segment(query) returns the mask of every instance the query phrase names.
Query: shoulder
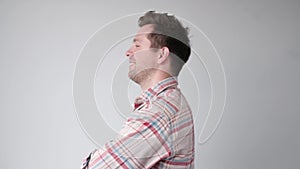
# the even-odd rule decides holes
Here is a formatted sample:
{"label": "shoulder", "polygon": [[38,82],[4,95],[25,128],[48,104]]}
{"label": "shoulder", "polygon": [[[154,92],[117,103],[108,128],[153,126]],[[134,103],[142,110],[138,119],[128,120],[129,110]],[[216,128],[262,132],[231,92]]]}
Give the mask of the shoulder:
{"label": "shoulder", "polygon": [[182,93],[180,89],[176,87],[172,88],[170,88],[158,94],[157,97],[152,103],[158,107],[159,107],[165,111],[167,111],[170,115],[171,116],[178,114],[180,112],[188,106],[185,98]]}

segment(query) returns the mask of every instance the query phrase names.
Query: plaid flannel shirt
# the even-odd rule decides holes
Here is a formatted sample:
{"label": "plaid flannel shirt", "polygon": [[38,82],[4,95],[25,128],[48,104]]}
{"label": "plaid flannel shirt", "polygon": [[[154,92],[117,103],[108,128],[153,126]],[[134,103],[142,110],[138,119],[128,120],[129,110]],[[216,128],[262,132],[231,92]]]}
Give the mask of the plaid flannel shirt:
{"label": "plaid flannel shirt", "polygon": [[129,117],[115,140],[109,142],[102,148],[97,149],[90,153],[88,157],[84,159],[81,168],[95,169],[110,168],[138,169],[149,168],[162,168],[181,169],[194,168],[194,129],[192,112],[186,100],[177,86],[178,85],[176,77],[170,77],[160,82],[155,86],[145,91],[141,96],[136,99],[134,106],[134,110]]}

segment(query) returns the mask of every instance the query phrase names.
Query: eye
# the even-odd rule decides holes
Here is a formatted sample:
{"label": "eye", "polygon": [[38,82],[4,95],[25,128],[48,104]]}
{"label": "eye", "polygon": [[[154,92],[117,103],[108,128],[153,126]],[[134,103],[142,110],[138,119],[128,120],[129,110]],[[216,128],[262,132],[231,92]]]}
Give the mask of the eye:
{"label": "eye", "polygon": [[136,44],[135,46],[136,48],[140,47],[140,45]]}

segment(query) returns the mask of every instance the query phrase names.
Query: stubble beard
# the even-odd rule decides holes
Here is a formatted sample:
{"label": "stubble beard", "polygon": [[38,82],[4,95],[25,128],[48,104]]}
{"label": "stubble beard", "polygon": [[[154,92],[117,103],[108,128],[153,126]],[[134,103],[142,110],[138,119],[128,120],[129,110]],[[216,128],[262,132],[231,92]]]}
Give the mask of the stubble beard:
{"label": "stubble beard", "polygon": [[128,75],[131,80],[140,85],[148,79],[149,79],[154,72],[154,68],[147,68],[149,69],[145,69],[138,72],[133,71],[135,70],[129,72]]}

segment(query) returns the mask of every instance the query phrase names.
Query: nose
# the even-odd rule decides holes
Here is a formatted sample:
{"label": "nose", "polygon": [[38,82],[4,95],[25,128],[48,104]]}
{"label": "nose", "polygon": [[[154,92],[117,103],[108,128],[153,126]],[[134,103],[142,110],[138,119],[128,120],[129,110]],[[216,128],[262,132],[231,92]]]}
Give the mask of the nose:
{"label": "nose", "polygon": [[127,57],[129,57],[133,56],[133,52],[131,48],[127,50],[125,54],[126,54]]}

